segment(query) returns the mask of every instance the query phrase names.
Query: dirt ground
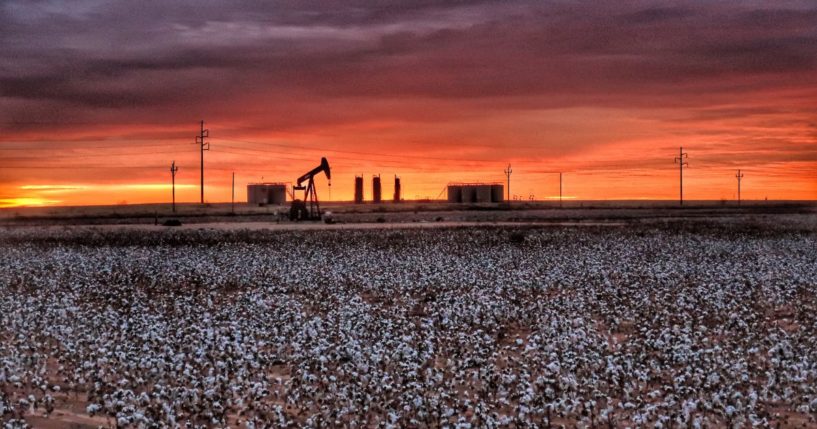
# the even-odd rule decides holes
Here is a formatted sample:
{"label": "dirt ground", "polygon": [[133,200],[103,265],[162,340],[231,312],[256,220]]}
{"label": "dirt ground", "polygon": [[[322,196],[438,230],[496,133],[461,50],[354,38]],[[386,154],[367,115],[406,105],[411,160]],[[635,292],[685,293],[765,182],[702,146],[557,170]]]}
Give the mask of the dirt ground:
{"label": "dirt ground", "polygon": [[179,204],[177,213],[173,214],[167,204],[112,206],[51,207],[0,209],[0,227],[86,225],[130,225],[159,226],[167,219],[177,219],[187,228],[307,229],[314,228],[345,228],[349,224],[372,224],[403,225],[432,223],[441,226],[481,223],[504,224],[544,223],[558,225],[568,225],[581,223],[660,222],[682,219],[689,220],[754,221],[761,222],[788,216],[807,223],[812,218],[811,226],[817,227],[817,202],[746,202],[741,206],[713,201],[688,201],[682,209],[675,201],[569,201],[561,208],[558,202],[517,202],[498,204],[452,204],[441,202],[416,202],[372,204],[330,203],[320,206],[335,225],[331,226],[317,226],[320,222],[291,223],[287,218],[289,206],[250,206],[244,203],[236,204],[234,212],[230,204]]}
{"label": "dirt ground", "polygon": [[[440,205],[433,210],[411,209],[395,211],[380,211],[373,207],[366,211],[347,206],[337,210],[333,216],[335,223],[312,222],[294,223],[266,215],[246,214],[232,217],[215,214],[181,217],[183,226],[173,228],[153,224],[153,219],[146,220],[138,217],[113,217],[103,208],[87,208],[80,217],[68,209],[24,217],[0,217],[0,227],[19,230],[68,229],[118,229],[147,231],[183,229],[242,230],[324,230],[353,229],[370,230],[403,228],[408,229],[445,228],[476,225],[493,226],[604,226],[616,228],[631,224],[658,224],[678,219],[727,223],[740,222],[758,226],[787,224],[793,227],[817,232],[817,203],[786,205],[759,205],[739,208],[731,207],[694,206],[682,209],[666,207],[575,207],[562,209],[542,207],[509,209],[501,207],[474,207],[455,210],[449,205]],[[86,428],[111,425],[110,421],[102,417],[90,417],[84,413],[85,402],[80,398],[57,397],[57,409],[47,419],[40,410],[25,416],[34,427],[53,428],[65,427]],[[608,341],[612,349],[627,340],[627,323],[623,323],[619,331],[611,332]],[[798,330],[788,313],[783,311],[773,317],[786,331]],[[808,422],[782,408],[779,414],[792,419],[782,427],[808,426]],[[528,335],[521,331],[511,331],[507,341]],[[278,376],[286,375],[289,371],[282,371]],[[609,331],[602,326],[600,332]]]}

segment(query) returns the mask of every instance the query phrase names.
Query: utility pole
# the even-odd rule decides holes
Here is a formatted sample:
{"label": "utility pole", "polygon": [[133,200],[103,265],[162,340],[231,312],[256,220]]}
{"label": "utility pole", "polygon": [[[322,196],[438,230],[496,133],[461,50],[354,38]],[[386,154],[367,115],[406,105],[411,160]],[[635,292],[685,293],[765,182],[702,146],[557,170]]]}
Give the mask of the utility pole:
{"label": "utility pole", "polygon": [[738,206],[740,206],[741,202],[741,180],[744,176],[741,172],[740,168],[739,170],[738,168],[736,176],[738,183]]}
{"label": "utility pole", "polygon": [[683,148],[681,146],[679,152],[679,157],[674,158],[675,163],[679,164],[680,191],[680,205],[683,206],[683,171],[684,167],[689,165],[685,159],[688,159],[688,154],[683,152]]}
{"label": "utility pole", "polygon": [[512,172],[511,166],[510,162],[504,172],[507,178],[507,199],[509,203],[510,201],[510,176]]}
{"label": "utility pole", "polygon": [[563,192],[563,175],[561,171],[559,174],[560,193],[559,196],[560,208],[562,208]]}
{"label": "utility pole", "polygon": [[231,213],[235,214],[235,172],[232,172],[232,190],[231,209]]}
{"label": "utility pole", "polygon": [[178,168],[175,164],[175,160],[172,162],[170,170],[172,178],[172,212],[176,214],[175,195],[175,175],[178,170]]}
{"label": "utility pole", "polygon": [[209,143],[205,141],[209,136],[209,130],[204,128],[204,122],[203,119],[200,123],[200,134],[196,138],[196,143],[200,146],[201,158],[200,171],[201,175],[200,192],[200,203],[204,206],[204,151],[208,151],[210,148]]}

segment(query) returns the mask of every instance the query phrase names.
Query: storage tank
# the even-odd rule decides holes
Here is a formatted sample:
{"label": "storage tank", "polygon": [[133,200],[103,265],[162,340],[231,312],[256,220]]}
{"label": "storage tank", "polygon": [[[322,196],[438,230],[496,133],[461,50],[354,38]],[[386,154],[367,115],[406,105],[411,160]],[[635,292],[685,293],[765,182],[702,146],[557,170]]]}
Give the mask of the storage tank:
{"label": "storage tank", "polygon": [[380,203],[382,199],[382,193],[380,175],[375,175],[377,176],[373,176],[372,193],[373,191],[373,203]]}
{"label": "storage tank", "polygon": [[448,199],[448,203],[458,203],[462,202],[462,186],[458,185],[448,185],[447,189]]}
{"label": "storage tank", "polygon": [[398,204],[401,200],[401,182],[399,177],[395,175],[394,184],[394,196],[393,201]]}
{"label": "storage tank", "polygon": [[248,204],[259,205],[266,204],[266,197],[263,193],[263,186],[259,184],[247,184],[247,200]]}
{"label": "storage tank", "polygon": [[492,184],[491,187],[491,202],[500,203],[504,201],[504,186],[500,184]]}
{"label": "storage tank", "polygon": [[286,185],[282,184],[275,184],[267,186],[267,204],[276,205],[282,205],[286,204],[287,196]]}
{"label": "storage tank", "polygon": [[472,203],[476,202],[476,187],[468,185],[461,186],[461,190],[462,196],[461,202],[466,203]]}
{"label": "storage tank", "polygon": [[475,195],[475,202],[480,203],[491,203],[491,185],[487,184],[479,184],[473,186],[474,191]]}
{"label": "storage tank", "polygon": [[363,203],[364,198],[363,181],[363,176],[355,176],[355,186],[354,201],[357,205]]}
{"label": "storage tank", "polygon": [[282,205],[286,203],[286,184],[282,183],[255,183],[247,185],[247,200],[248,204],[259,205],[268,205],[266,204]]}

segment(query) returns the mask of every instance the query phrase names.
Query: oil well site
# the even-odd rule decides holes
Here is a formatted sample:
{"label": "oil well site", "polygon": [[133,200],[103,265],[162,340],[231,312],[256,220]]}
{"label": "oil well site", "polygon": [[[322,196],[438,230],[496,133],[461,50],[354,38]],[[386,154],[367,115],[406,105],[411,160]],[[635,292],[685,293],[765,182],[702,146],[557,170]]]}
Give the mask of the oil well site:
{"label": "oil well site", "polygon": [[[814,427],[817,414],[817,218],[813,204],[751,204],[726,208],[715,202],[686,204],[631,202],[509,203],[413,202],[323,204],[321,221],[309,221],[311,180],[326,169],[322,163],[298,182],[308,197],[291,205],[285,184],[253,184],[247,188],[252,204],[176,207],[182,227],[155,226],[150,207],[125,207],[114,217],[105,208],[63,209],[5,216],[0,233],[0,409],[6,427],[539,427]],[[492,186],[449,186],[449,199],[494,197]]]}
{"label": "oil well site", "polygon": [[442,1],[438,0],[250,1],[0,0],[0,429],[817,429],[817,0]]}
{"label": "oil well site", "polygon": [[326,157],[293,181],[246,183],[246,200],[228,203],[176,203],[174,164],[170,204],[2,209],[0,218],[0,416],[6,428],[295,427],[447,427],[451,428],[600,427],[816,427],[817,419],[817,205],[807,201],[684,201],[682,187],[677,201],[565,201],[560,198],[551,202],[510,198],[511,166],[506,169],[507,182],[448,182],[436,200],[406,200],[401,194],[405,184],[397,174],[388,199],[382,175],[355,175],[352,201],[323,200],[318,194],[319,180],[331,184],[333,169]]}
{"label": "oil well site", "polygon": [[817,419],[817,205],[807,201],[683,201],[633,201],[539,201],[510,198],[510,165],[506,182],[450,182],[433,200],[406,200],[400,195],[405,183],[395,174],[391,198],[384,198],[384,177],[354,175],[354,200],[335,201],[319,198],[317,181],[331,182],[333,170],[326,157],[293,181],[246,183],[246,201],[203,204],[175,202],[175,169],[171,204],[3,209],[0,215],[0,415],[6,428],[299,427],[399,428],[652,427],[816,427]]}

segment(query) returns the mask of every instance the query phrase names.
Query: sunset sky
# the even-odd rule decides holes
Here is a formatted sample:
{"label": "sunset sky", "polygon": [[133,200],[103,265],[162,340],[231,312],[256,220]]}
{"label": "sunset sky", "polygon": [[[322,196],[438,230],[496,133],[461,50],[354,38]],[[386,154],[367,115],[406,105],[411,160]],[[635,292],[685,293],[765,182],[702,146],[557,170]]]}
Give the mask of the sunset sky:
{"label": "sunset sky", "polygon": [[[678,170],[673,161],[681,145],[689,155],[684,196],[690,199],[735,199],[737,190],[736,169],[743,170],[743,199],[817,199],[817,1],[789,1],[362,1],[336,2],[316,1],[8,1],[0,1],[0,206],[35,205],[127,204],[170,201],[170,161],[177,161],[177,201],[199,201],[199,152],[193,141],[202,118],[210,132],[211,151],[205,153],[206,200],[213,202],[230,201],[230,174],[235,170],[238,200],[246,199],[245,184],[257,180],[291,182],[326,156],[333,168],[332,200],[352,199],[353,176],[364,174],[368,199],[372,174],[383,175],[385,196],[391,196],[393,175],[402,177],[405,199],[437,197],[448,182],[504,181],[503,168],[512,164],[511,194],[545,200],[559,195],[558,171],[564,172],[564,195],[578,199],[675,199],[678,195]],[[329,197],[325,178],[318,179],[321,198]]]}

